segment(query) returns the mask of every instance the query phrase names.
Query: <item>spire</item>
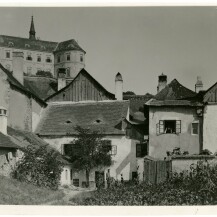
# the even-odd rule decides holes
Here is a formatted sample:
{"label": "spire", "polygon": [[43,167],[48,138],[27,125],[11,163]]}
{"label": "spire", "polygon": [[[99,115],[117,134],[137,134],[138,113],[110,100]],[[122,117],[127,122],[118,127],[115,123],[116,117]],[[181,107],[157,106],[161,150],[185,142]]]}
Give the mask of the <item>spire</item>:
{"label": "spire", "polygon": [[35,31],[33,17],[32,15],[30,30],[29,33],[29,39],[35,40],[36,39],[35,34],[36,32]]}

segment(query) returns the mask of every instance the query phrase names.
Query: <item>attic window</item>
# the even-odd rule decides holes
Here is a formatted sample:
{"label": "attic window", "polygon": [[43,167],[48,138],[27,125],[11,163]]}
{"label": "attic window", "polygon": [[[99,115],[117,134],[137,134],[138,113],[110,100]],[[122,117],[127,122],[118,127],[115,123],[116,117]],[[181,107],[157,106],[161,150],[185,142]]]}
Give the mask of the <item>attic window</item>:
{"label": "attic window", "polygon": [[9,42],[8,45],[9,47],[13,47],[14,45],[14,43],[13,42]]}
{"label": "attic window", "polygon": [[29,44],[25,44],[25,47],[28,48],[31,46]]}
{"label": "attic window", "polygon": [[71,120],[67,120],[66,123],[68,124],[73,122]]}
{"label": "attic window", "polygon": [[102,122],[100,121],[102,120],[98,119],[94,122],[97,123],[98,123],[98,124]]}

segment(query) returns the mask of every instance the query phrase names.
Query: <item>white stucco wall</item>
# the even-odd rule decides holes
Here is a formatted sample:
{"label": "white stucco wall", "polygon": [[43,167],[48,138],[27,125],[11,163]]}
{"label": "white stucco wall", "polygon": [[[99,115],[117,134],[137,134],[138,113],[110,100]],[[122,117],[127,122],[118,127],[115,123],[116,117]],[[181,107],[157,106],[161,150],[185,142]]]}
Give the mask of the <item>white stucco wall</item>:
{"label": "white stucco wall", "polygon": [[[132,172],[136,172],[137,163],[136,160],[136,141],[129,139],[128,139],[124,136],[108,136],[104,137],[104,139],[109,140],[111,140],[111,144],[117,146],[117,154],[114,156],[112,156],[113,164],[109,167],[110,171],[110,176],[115,178],[116,179],[120,180],[121,178],[121,174],[123,175],[123,179],[126,180],[130,180],[132,177]],[[62,145],[67,144],[74,140],[76,138],[70,137],[65,137],[63,138],[43,138],[44,140],[57,150],[62,153],[63,149]],[[79,185],[81,186],[83,181],[84,182],[86,181],[85,172],[83,171],[77,172],[73,170],[73,179],[75,178],[79,178]],[[105,171],[105,176],[108,168],[97,168],[93,170],[92,170],[90,174],[90,182],[94,182],[95,180],[95,171]],[[62,185],[70,182],[72,180],[66,180],[66,175],[64,170],[62,175],[61,182]],[[66,167],[66,170],[69,170],[69,167]]]}
{"label": "white stucco wall", "polygon": [[[152,107],[149,111],[149,155],[153,157],[163,159],[167,156],[166,153],[168,151],[173,151],[174,148],[179,147],[183,153],[183,151],[187,151],[191,154],[199,154],[200,150],[201,134],[201,128],[202,124],[201,122],[201,118],[197,116],[196,112],[196,108],[176,107]],[[160,120],[181,120],[181,134],[163,134],[157,135],[157,131],[156,126]],[[192,130],[191,123],[199,120],[199,135],[192,135]]]}
{"label": "white stucco wall", "polygon": [[211,151],[214,154],[217,150],[217,104],[212,104],[214,105],[206,105],[204,109],[204,113],[203,128],[203,149],[207,149]]}

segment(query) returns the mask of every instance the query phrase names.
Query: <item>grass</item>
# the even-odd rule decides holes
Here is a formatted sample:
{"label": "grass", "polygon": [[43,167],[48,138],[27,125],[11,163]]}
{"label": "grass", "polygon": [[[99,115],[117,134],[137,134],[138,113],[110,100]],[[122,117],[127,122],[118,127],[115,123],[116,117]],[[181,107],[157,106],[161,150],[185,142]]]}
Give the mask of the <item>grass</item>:
{"label": "grass", "polygon": [[33,185],[20,182],[14,179],[10,179],[6,177],[0,176],[0,204],[3,205],[30,205],[49,204],[53,201],[56,201],[56,204],[58,200],[61,204],[61,201],[64,196],[64,192],[59,190],[55,191],[43,188],[40,188]]}

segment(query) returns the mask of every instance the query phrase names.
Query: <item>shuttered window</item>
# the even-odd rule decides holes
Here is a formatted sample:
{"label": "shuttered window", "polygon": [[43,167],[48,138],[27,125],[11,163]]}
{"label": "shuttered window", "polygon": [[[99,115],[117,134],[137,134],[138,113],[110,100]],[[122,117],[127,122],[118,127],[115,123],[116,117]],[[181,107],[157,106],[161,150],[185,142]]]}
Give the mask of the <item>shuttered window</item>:
{"label": "shuttered window", "polygon": [[148,155],[148,147],[147,143],[139,143],[141,144],[136,144],[136,157],[143,157],[147,155]]}
{"label": "shuttered window", "polygon": [[157,135],[166,134],[177,134],[181,133],[181,120],[160,120],[159,123],[156,124],[156,133]]}

